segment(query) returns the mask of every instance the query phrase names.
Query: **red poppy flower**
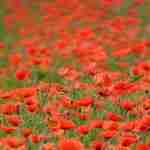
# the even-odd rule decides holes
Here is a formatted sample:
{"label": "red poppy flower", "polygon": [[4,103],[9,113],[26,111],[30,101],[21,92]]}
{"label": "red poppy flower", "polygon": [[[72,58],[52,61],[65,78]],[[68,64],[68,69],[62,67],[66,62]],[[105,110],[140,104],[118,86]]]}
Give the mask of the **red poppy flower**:
{"label": "red poppy flower", "polygon": [[144,109],[150,109],[150,99],[145,99],[143,103],[144,107]]}
{"label": "red poppy flower", "polygon": [[7,133],[11,133],[15,131],[17,129],[14,127],[7,127],[3,125],[0,126],[0,130],[1,130]]}
{"label": "red poppy flower", "polygon": [[60,122],[60,128],[63,129],[69,129],[77,127],[76,126],[71,120],[61,119]]}
{"label": "red poppy flower", "polygon": [[93,150],[103,150],[105,146],[105,143],[97,140],[96,140],[92,142],[92,146]]}
{"label": "red poppy flower", "polygon": [[29,137],[32,133],[32,129],[28,128],[23,128],[22,127],[21,132],[24,137]]}
{"label": "red poppy flower", "polygon": [[149,146],[146,144],[137,144],[136,150],[149,150]]}
{"label": "red poppy flower", "polygon": [[108,119],[112,120],[113,121],[117,121],[121,120],[121,116],[112,112],[108,112],[107,115]]}
{"label": "red poppy flower", "polygon": [[142,71],[141,68],[140,68],[137,66],[132,69],[133,74],[139,76],[137,75],[142,75]]}
{"label": "red poppy flower", "polygon": [[22,96],[25,97],[35,96],[37,91],[37,88],[33,87],[28,87],[24,88],[20,88],[17,90],[17,94]]}
{"label": "red poppy flower", "polygon": [[0,42],[0,49],[4,48],[5,46],[3,42]]}
{"label": "red poppy flower", "polygon": [[26,50],[29,55],[35,55],[37,51],[40,51],[36,48],[32,47],[28,48]]}
{"label": "red poppy flower", "polygon": [[92,120],[90,124],[90,128],[102,128],[103,124],[103,120],[97,119],[96,120]]}
{"label": "red poppy flower", "polygon": [[123,130],[130,131],[134,130],[136,126],[136,122],[135,121],[131,121],[131,122],[124,123],[121,127]]}
{"label": "red poppy flower", "polygon": [[88,125],[80,125],[77,129],[78,132],[82,134],[87,134],[89,132],[89,128]]}
{"label": "red poppy flower", "polygon": [[76,112],[75,115],[79,117],[81,120],[85,120],[88,119],[89,115],[84,113]]}
{"label": "red poppy flower", "polygon": [[93,36],[93,31],[91,30],[92,29],[87,27],[83,29],[79,32],[81,38],[89,38]]}
{"label": "red poppy flower", "polygon": [[108,6],[110,7],[111,6],[120,6],[122,4],[123,0],[100,0],[100,2],[103,6],[107,7],[105,6],[109,7]]}
{"label": "red poppy flower", "polygon": [[11,103],[7,104],[1,104],[0,107],[0,112],[4,113],[5,114],[11,114],[17,112],[18,112],[18,105],[14,104],[9,104]]}
{"label": "red poppy flower", "polygon": [[111,138],[117,134],[117,131],[115,130],[107,130],[102,132],[99,134],[103,136],[103,137],[108,139]]}
{"label": "red poppy flower", "polygon": [[128,55],[131,51],[131,49],[129,48],[125,48],[127,49],[122,49],[114,51],[112,55],[116,57],[122,57]]}
{"label": "red poppy flower", "polygon": [[116,94],[121,95],[125,93],[129,90],[129,84],[123,81],[121,81],[117,82],[114,86],[113,85],[112,92]]}
{"label": "red poppy flower", "polygon": [[16,72],[16,79],[21,80],[23,80],[27,78],[28,76],[29,78],[30,73],[27,71],[23,70],[19,70],[17,71]]}
{"label": "red poppy flower", "polygon": [[71,108],[73,103],[72,102],[72,101],[67,98],[63,98],[62,100],[61,98],[61,102],[63,106],[67,108]]}
{"label": "red poppy flower", "polygon": [[21,118],[17,115],[12,115],[7,117],[9,123],[15,126],[18,126],[21,122]]}
{"label": "red poppy flower", "polygon": [[81,143],[81,142],[75,139],[62,139],[64,140],[60,140],[59,146],[59,150],[84,150],[84,147]]}
{"label": "red poppy flower", "polygon": [[83,99],[76,100],[75,103],[77,106],[88,106],[92,104],[93,104],[94,100],[93,102],[93,99],[89,98],[81,98]]}
{"label": "red poppy flower", "polygon": [[30,98],[25,98],[25,103],[28,105],[33,105],[37,103],[39,101],[37,100],[33,97],[28,97]]}
{"label": "red poppy flower", "polygon": [[119,123],[112,121],[104,121],[103,124],[103,129],[116,130],[118,130],[119,127]]}
{"label": "red poppy flower", "polygon": [[12,137],[8,137],[5,139],[7,144],[11,147],[13,148],[17,148],[24,144],[25,142],[25,140],[21,138]]}
{"label": "red poppy flower", "polygon": [[141,131],[146,131],[150,129],[150,116],[148,115],[145,116],[140,120],[139,121],[137,124],[137,129]]}
{"label": "red poppy flower", "polygon": [[39,106],[36,102],[35,104],[29,105],[28,104],[27,108],[29,112],[34,112],[38,111],[39,107]]}
{"label": "red poppy flower", "polygon": [[42,146],[42,150],[53,150],[53,145],[50,143],[46,143],[48,144],[43,144]]}
{"label": "red poppy flower", "polygon": [[130,146],[130,145],[135,143],[136,141],[137,143],[137,139],[138,140],[136,136],[126,136],[122,137],[120,141],[121,141],[121,145],[126,146]]}
{"label": "red poppy flower", "polygon": [[124,146],[120,145],[116,147],[116,150],[131,150],[131,148],[126,146]]}
{"label": "red poppy flower", "polygon": [[47,140],[47,136],[41,135],[31,135],[32,142],[35,143],[39,143],[39,142]]}
{"label": "red poppy flower", "polygon": [[20,53],[13,53],[15,54],[11,54],[9,59],[11,64],[14,65],[19,65],[17,64],[21,63],[22,57]]}
{"label": "red poppy flower", "polygon": [[3,99],[11,99],[15,97],[16,97],[16,95],[14,91],[10,92],[6,92],[2,91],[0,93],[0,97]]}
{"label": "red poppy flower", "polygon": [[131,101],[127,100],[123,100],[120,105],[122,108],[128,110],[126,111],[130,111],[134,108],[135,104]]}

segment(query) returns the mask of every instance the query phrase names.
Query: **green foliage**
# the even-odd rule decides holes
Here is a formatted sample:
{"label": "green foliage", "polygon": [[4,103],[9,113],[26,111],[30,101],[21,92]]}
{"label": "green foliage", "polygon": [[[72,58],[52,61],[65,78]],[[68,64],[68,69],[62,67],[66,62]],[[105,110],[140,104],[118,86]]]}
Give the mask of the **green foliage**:
{"label": "green foliage", "polygon": [[48,78],[48,72],[45,72],[37,68],[32,68],[32,78],[31,79],[33,84],[36,83],[38,83],[40,81],[48,81],[49,76]]}
{"label": "green foliage", "polygon": [[117,14],[121,16],[126,15],[128,11],[128,10],[131,5],[133,1],[131,0],[125,0],[122,5],[122,6],[118,8]]}
{"label": "green foliage", "polygon": [[24,81],[19,81],[15,78],[14,77],[10,78],[7,77],[3,78],[4,77],[1,78],[2,86],[3,88],[8,90],[11,89],[24,87]]}
{"label": "green foliage", "polygon": [[85,93],[85,91],[81,89],[76,89],[72,90],[69,94],[70,98],[74,100],[75,99],[79,99],[83,97],[84,97]]}
{"label": "green foliage", "polygon": [[42,106],[43,108],[47,103],[48,105],[48,94],[46,92],[40,91],[38,93],[38,99],[41,107]]}
{"label": "green foliage", "polygon": [[95,119],[99,118],[104,119],[106,114],[107,113],[103,110],[104,111],[99,111],[95,110],[93,111],[92,112],[91,116],[93,120],[94,119]]}
{"label": "green foliage", "polygon": [[65,132],[65,136],[68,138],[74,138],[78,136],[78,135],[75,131],[74,129],[70,129]]}
{"label": "green foliage", "polygon": [[124,99],[135,100],[136,101],[137,100],[144,95],[144,91],[139,91],[132,93],[128,93],[122,96],[121,97],[122,101]]}
{"label": "green foliage", "polygon": [[[0,40],[2,40],[3,42],[4,37],[6,34],[5,33],[5,29],[3,21],[0,21]],[[0,9],[0,20],[3,20],[3,17],[5,13],[4,9]]]}
{"label": "green foliage", "polygon": [[81,78],[81,82],[88,83],[93,83],[94,82],[93,78],[89,75],[83,75]]}
{"label": "green foliage", "polygon": [[64,77],[62,77],[55,72],[50,72],[49,74],[48,81],[49,79],[49,83],[56,83],[65,84],[66,83],[65,79],[62,78]]}
{"label": "green foliage", "polygon": [[77,125],[80,125],[87,124],[87,120],[82,120],[78,117],[74,117],[72,118],[73,122]]}
{"label": "green foliage", "polygon": [[87,146],[89,146],[90,143],[96,138],[97,134],[99,131],[99,129],[91,129],[87,134],[82,137],[81,136],[81,140],[83,143],[84,144]]}
{"label": "green foliage", "polygon": [[44,124],[44,114],[41,112],[31,113],[27,111],[25,107],[22,107],[20,113],[20,114],[22,117],[24,121],[22,125],[22,127],[29,128],[33,128],[33,132],[38,134],[39,133],[43,133],[43,132],[45,133],[48,129],[47,125],[46,124],[45,122]]}
{"label": "green foliage", "polygon": [[28,150],[38,150],[40,145],[38,142],[38,144],[34,143],[30,140],[28,140],[28,146],[27,144]]}
{"label": "green foliage", "polygon": [[112,57],[111,58],[107,60],[109,61],[107,62],[108,66],[112,71],[116,71],[120,70],[120,68],[117,63],[117,59]]}
{"label": "green foliage", "polygon": [[141,79],[143,77],[140,75],[135,75],[131,77],[130,82],[135,82]]}
{"label": "green foliage", "polygon": [[104,107],[107,112],[112,112],[117,113],[124,116],[126,115],[126,111],[123,109],[118,105],[114,103],[110,100],[106,100],[108,101],[106,102]]}

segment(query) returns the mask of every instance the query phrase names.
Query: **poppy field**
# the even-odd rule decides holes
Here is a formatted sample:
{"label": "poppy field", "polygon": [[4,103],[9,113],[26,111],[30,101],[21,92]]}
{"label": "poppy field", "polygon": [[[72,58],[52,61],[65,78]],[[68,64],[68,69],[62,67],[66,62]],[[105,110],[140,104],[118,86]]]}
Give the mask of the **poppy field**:
{"label": "poppy field", "polygon": [[150,150],[150,0],[0,0],[0,150]]}

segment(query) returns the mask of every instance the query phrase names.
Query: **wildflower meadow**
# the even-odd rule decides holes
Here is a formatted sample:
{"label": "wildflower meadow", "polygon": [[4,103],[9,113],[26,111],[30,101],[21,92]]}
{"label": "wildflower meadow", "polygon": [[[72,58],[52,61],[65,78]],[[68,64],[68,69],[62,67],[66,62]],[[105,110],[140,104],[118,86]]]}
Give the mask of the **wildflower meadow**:
{"label": "wildflower meadow", "polygon": [[0,0],[0,150],[150,150],[150,0]]}

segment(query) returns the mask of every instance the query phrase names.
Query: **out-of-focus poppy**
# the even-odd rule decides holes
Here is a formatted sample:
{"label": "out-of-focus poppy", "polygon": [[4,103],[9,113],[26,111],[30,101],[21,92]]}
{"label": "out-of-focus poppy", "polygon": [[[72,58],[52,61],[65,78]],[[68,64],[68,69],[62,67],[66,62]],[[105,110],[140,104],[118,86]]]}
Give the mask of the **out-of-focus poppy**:
{"label": "out-of-focus poppy", "polygon": [[74,139],[62,139],[64,140],[60,140],[59,147],[60,150],[84,150],[84,148],[83,144],[80,144],[82,143],[78,140]]}

